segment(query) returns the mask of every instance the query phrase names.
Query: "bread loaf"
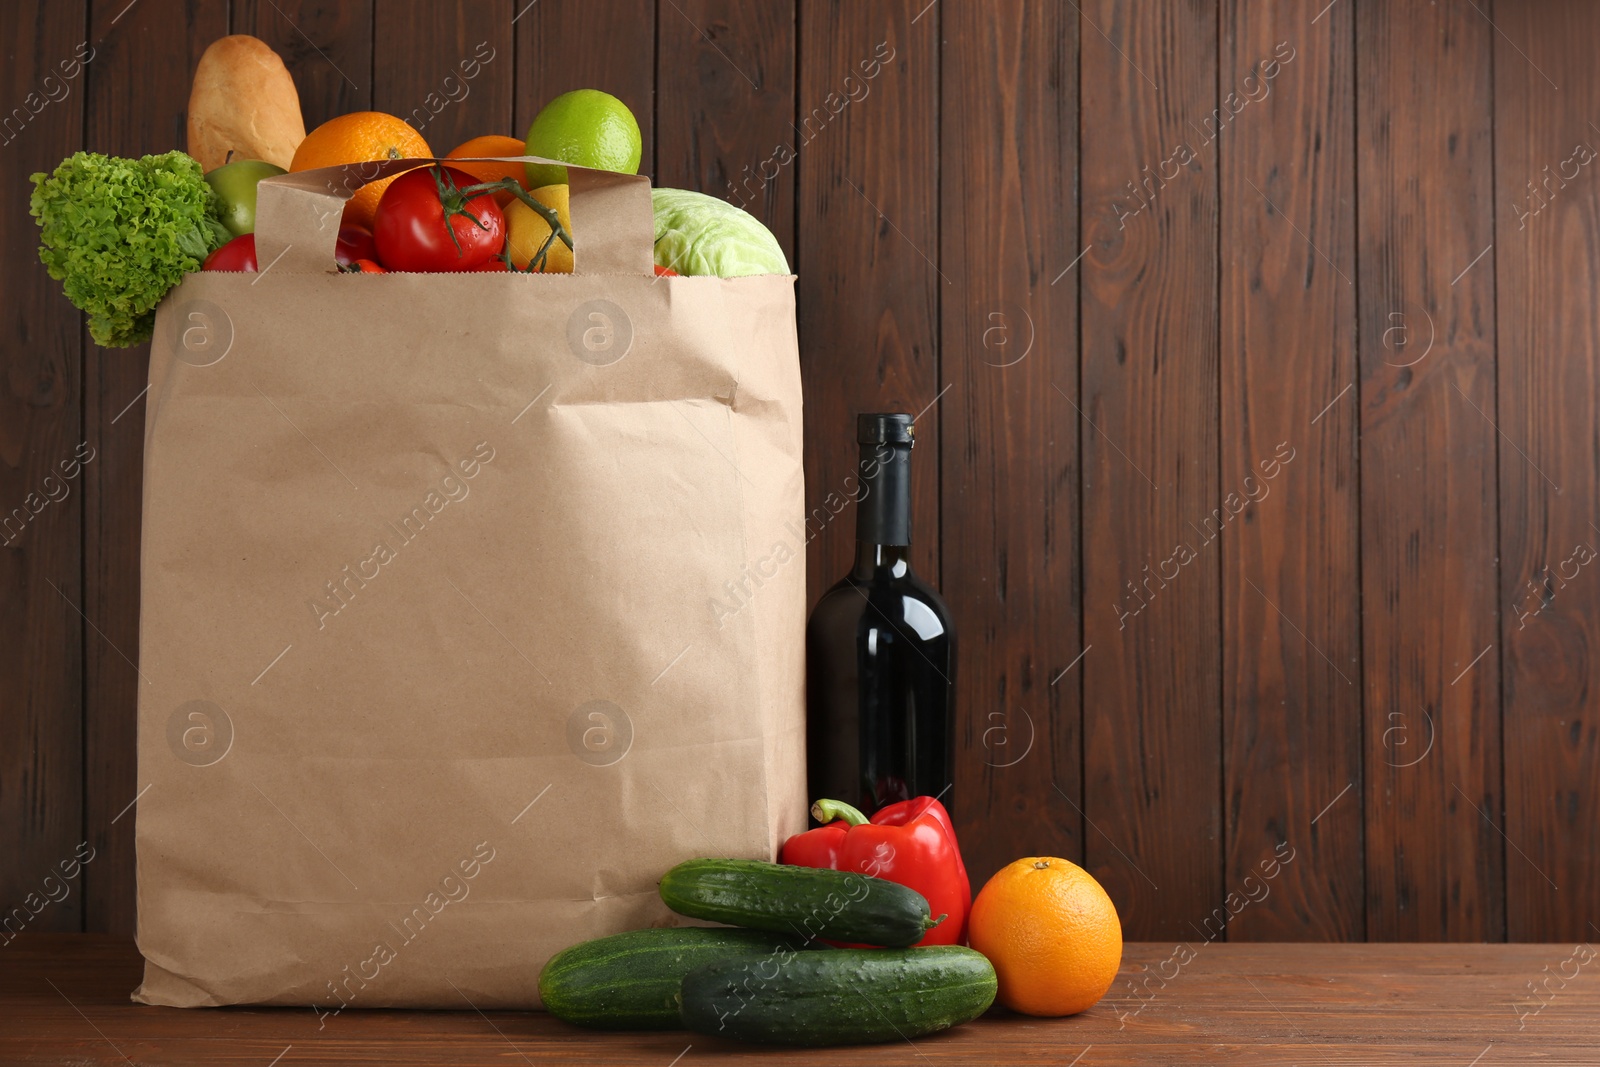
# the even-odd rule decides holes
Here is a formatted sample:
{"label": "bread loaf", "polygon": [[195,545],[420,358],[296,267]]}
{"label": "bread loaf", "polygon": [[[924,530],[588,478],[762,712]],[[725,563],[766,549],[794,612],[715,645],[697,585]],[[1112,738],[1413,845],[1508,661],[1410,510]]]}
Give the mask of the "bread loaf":
{"label": "bread loaf", "polygon": [[266,43],[250,35],[231,35],[214,41],[201,57],[195,73],[188,110],[188,151],[207,172],[227,161],[231,150],[234,159],[259,159],[287,169],[305,132],[298,95],[293,80],[279,56]]}

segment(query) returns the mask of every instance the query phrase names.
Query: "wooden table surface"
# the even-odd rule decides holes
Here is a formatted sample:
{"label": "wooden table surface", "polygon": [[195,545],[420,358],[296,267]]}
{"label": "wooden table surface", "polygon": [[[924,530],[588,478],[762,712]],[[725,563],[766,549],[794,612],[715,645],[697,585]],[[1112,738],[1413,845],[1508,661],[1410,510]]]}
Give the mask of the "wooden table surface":
{"label": "wooden table surface", "polygon": [[599,1034],[570,1028],[542,1013],[349,1011],[321,1026],[311,1009],[169,1009],[134,1006],[127,997],[140,975],[140,960],[131,942],[93,935],[22,935],[0,949],[0,1066],[117,1064],[222,1067],[302,1067],[317,1064],[512,1066],[523,1063],[601,1063],[678,1067],[699,1063],[910,1064],[1274,1064],[1404,1064],[1483,1067],[1510,1062],[1600,1065],[1600,962],[1568,945],[1194,944],[1176,954],[1168,944],[1129,944],[1113,991],[1089,1013],[1063,1020],[1035,1020],[996,1010],[976,1022],[937,1036],[879,1046],[815,1050],[773,1050],[677,1032]]}

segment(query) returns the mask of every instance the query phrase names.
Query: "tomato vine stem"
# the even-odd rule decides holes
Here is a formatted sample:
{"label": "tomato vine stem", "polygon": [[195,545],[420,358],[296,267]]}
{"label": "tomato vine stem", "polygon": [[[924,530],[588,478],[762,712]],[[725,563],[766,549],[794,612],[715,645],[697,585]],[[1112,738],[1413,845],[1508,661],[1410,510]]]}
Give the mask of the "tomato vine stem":
{"label": "tomato vine stem", "polygon": [[443,222],[446,230],[459,256],[465,255],[450,219],[456,216],[465,216],[481,230],[488,232],[490,227],[470,211],[467,206],[474,197],[481,194],[475,191],[479,186],[473,186],[463,189],[456,185],[454,178],[446,167],[436,164],[428,168],[434,180],[443,212]]}
{"label": "tomato vine stem", "polygon": [[541,255],[548,247],[551,239],[558,237],[569,250],[573,249],[572,236],[562,223],[557,210],[534,199],[515,178],[508,177],[501,179],[475,184],[460,191],[469,197],[488,192],[508,191],[537,213],[553,231],[541,251]]}

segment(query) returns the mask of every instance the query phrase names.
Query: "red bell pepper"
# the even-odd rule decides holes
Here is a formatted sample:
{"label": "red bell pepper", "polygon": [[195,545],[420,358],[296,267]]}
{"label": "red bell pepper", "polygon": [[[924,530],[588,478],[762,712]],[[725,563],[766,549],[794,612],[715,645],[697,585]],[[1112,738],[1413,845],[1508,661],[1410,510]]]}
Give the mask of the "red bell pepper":
{"label": "red bell pepper", "polygon": [[928,901],[933,917],[946,916],[918,945],[959,945],[966,944],[967,918],[971,904],[971,888],[949,815],[936,798],[924,796],[888,805],[869,818],[843,801],[819,800],[812,806],[812,816],[826,825],[790,837],[780,849],[780,863],[857,872],[899,883],[920,892]]}

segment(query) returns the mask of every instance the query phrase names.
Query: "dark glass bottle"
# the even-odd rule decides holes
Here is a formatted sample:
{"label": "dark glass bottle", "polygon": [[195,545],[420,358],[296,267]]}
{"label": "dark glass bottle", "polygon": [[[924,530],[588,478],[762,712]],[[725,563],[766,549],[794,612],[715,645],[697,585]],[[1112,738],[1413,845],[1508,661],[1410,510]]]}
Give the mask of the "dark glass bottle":
{"label": "dark glass bottle", "polygon": [[911,495],[910,458],[913,442],[912,418],[904,414],[868,414],[857,417],[860,451],[855,564],[850,572],[821,598],[810,617],[807,630],[809,787],[811,797],[842,799],[869,813],[886,804],[920,795],[935,795],[952,811],[954,634],[946,606],[936,592],[912,572],[909,562]]}

